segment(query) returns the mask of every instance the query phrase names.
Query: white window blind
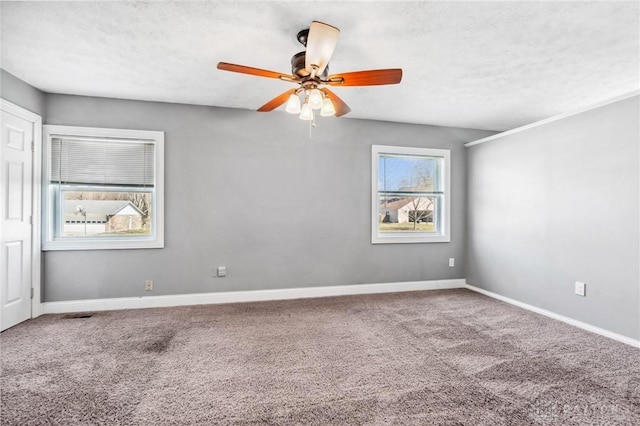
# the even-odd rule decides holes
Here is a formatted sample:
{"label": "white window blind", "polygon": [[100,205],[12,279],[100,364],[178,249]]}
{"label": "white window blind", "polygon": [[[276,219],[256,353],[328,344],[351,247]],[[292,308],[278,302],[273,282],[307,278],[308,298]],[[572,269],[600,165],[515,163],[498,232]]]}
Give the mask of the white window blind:
{"label": "white window blind", "polygon": [[75,138],[53,138],[51,142],[51,156],[50,181],[62,184],[79,184],[153,187],[155,183],[155,144],[144,141],[99,140]]}

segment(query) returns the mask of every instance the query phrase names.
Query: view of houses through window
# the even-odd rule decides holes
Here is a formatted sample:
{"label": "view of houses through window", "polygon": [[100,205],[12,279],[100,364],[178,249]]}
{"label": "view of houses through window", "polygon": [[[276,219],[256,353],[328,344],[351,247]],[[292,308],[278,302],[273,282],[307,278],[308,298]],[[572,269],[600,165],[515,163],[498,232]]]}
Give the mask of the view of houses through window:
{"label": "view of houses through window", "polygon": [[381,232],[423,231],[424,232],[434,231],[434,207],[437,200],[433,197],[408,197],[399,195],[395,196],[381,196],[380,205],[381,214],[379,228]]}
{"label": "view of houses through window", "polygon": [[77,236],[143,235],[150,235],[152,227],[152,193],[145,192],[63,191],[62,203],[63,219],[62,235],[66,237]]}
{"label": "view of houses through window", "polygon": [[439,219],[437,214],[440,195],[437,190],[438,182],[439,159],[431,157],[388,155],[380,155],[378,160],[379,225],[379,232],[405,232],[410,231],[435,232]]}

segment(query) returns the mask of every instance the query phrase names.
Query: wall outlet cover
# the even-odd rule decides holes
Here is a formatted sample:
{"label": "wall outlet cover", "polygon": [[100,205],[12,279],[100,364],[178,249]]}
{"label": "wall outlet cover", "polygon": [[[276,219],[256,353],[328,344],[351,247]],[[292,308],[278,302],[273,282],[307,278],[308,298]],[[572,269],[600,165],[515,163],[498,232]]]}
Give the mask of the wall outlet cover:
{"label": "wall outlet cover", "polygon": [[581,296],[585,296],[586,294],[586,284],[582,282],[575,282],[575,294]]}

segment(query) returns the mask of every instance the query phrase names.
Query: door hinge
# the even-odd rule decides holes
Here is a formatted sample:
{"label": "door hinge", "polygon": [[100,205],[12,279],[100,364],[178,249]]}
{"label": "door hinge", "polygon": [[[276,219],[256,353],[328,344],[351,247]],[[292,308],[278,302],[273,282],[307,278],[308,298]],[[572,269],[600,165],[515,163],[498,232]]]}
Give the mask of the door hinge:
{"label": "door hinge", "polygon": [[29,221],[30,225],[33,225],[33,216],[30,216]]}
{"label": "door hinge", "polygon": [[35,142],[33,141],[32,140],[31,147],[32,152],[36,151],[35,150]]}
{"label": "door hinge", "polygon": [[34,290],[33,286],[30,290],[30,298],[33,299],[34,297]]}

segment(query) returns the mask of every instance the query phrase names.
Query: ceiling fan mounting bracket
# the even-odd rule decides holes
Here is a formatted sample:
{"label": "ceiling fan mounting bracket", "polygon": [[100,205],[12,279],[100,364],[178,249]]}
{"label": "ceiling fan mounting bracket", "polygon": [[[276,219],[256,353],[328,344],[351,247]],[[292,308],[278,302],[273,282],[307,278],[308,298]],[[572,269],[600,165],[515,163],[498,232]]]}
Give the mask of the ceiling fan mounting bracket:
{"label": "ceiling fan mounting bracket", "polygon": [[299,42],[304,46],[306,47],[308,38],[309,30],[309,28],[299,31],[296,37]]}

